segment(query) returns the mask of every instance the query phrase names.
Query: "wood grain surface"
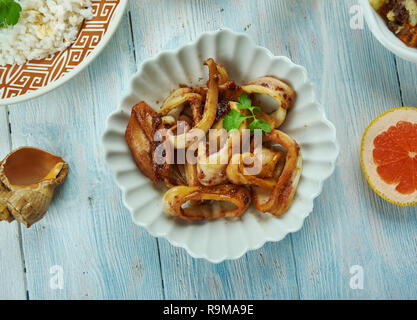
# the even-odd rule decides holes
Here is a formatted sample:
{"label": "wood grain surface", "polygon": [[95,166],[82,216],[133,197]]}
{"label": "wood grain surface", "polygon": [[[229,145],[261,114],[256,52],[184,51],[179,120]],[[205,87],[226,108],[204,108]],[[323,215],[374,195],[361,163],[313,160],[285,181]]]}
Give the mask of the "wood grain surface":
{"label": "wood grain surface", "polygon": [[[369,188],[360,168],[360,140],[367,125],[379,114],[391,108],[403,105],[417,106],[417,66],[397,58],[378,43],[366,26],[363,30],[351,30],[349,8],[357,2],[347,0],[130,0],[125,16],[116,34],[101,55],[83,72],[59,89],[32,101],[0,109],[0,156],[4,156],[12,149],[25,145],[37,146],[62,156],[70,164],[70,173],[66,182],[57,192],[54,202],[45,218],[28,230],[16,224],[0,223],[0,298],[11,299],[412,299],[417,298],[417,208],[400,208],[383,201]],[[120,193],[103,158],[101,139],[107,117],[118,105],[129,84],[129,80],[143,60],[167,49],[174,49],[195,39],[203,32],[225,27],[250,35],[256,43],[269,49],[275,54],[289,56],[295,63],[305,66],[317,87],[317,94],[329,118],[336,125],[341,151],[335,174],[327,182],[302,230],[278,243],[270,243],[236,261],[229,261],[216,265],[192,258],[182,249],[175,248],[165,240],[152,238],[145,230],[134,225],[127,210],[123,206]],[[356,291],[350,287],[351,266],[360,265],[364,273],[364,288]],[[62,290],[50,286],[54,274],[53,266],[60,266],[64,274]]]}

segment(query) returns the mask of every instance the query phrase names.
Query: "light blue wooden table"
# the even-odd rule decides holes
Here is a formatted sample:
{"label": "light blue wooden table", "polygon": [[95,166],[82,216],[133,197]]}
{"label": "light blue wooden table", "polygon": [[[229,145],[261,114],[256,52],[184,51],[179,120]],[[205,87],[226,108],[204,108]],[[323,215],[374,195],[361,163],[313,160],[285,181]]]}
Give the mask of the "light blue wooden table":
{"label": "light blue wooden table", "polygon": [[[350,7],[356,3],[352,0],[131,0],[120,27],[107,48],[84,72],[54,92],[26,103],[0,108],[0,158],[16,148],[25,145],[37,146],[63,156],[70,164],[70,174],[45,218],[28,230],[16,223],[0,223],[0,298],[13,299],[268,299],[348,299],[417,298],[417,208],[400,208],[383,201],[370,190],[361,172],[359,157],[360,138],[369,122],[385,110],[402,105],[417,106],[417,66],[397,58],[381,46],[372,36],[368,29],[354,31],[350,27]],[[101,139],[107,117],[127,90],[129,79],[144,59],[196,39],[201,32],[223,27],[247,33],[260,45],[269,48],[275,55],[285,55],[307,68],[310,76],[317,86],[318,96],[331,120],[336,125],[341,151],[335,174],[326,184],[302,230],[278,243],[271,243],[237,260],[214,265],[202,260],[193,260],[184,250],[173,247],[165,240],[153,238],[144,230],[134,225],[127,210],[122,205],[121,196],[104,161]],[[62,289],[56,288],[57,275],[62,273]],[[357,280],[363,273],[363,290]]]}

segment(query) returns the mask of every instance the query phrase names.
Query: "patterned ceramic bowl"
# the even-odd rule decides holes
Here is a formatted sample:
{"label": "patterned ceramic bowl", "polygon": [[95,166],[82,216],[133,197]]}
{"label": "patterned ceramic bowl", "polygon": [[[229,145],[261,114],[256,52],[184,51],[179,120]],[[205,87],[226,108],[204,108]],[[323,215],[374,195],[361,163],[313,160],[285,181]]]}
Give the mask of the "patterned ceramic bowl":
{"label": "patterned ceramic bowl", "polygon": [[[248,251],[259,248],[267,241],[279,241],[289,233],[301,229],[304,220],[313,209],[313,201],[321,192],[323,183],[333,172],[339,149],[336,140],[335,127],[327,120],[323,107],[316,101],[314,85],[310,81],[304,68],[293,63],[287,58],[274,56],[267,49],[257,46],[248,36],[227,30],[212,33],[205,33],[194,43],[173,51],[164,52],[155,58],[145,61],[138,72],[133,76],[129,94],[121,101],[121,108],[109,117],[103,140],[107,161],[114,173],[117,183],[123,191],[123,200],[130,212],[135,223],[147,229],[152,235],[166,238],[174,245],[185,248],[193,257],[204,258],[212,262],[220,262],[226,259],[236,259]],[[202,62],[210,57],[226,67],[231,79],[240,84],[264,75],[271,75],[286,80],[297,92],[296,102],[290,112],[282,129],[299,143],[303,156],[303,170],[299,186],[294,200],[288,212],[279,218],[266,214],[261,214],[251,207],[241,219],[233,220],[222,220],[194,223],[186,223],[169,217],[162,211],[162,201],[163,193],[146,178],[135,165],[124,138],[125,132],[133,105],[144,99],[156,109],[160,107],[160,103],[180,84],[201,85],[207,81],[208,73]]]}
{"label": "patterned ceramic bowl", "polygon": [[0,105],[6,105],[21,102],[44,94],[56,88],[72,78],[88,65],[102,50],[108,42],[120,23],[128,0],[92,0],[93,12],[93,18],[84,23],[74,44],[65,50],[47,58],[40,60],[36,60],[30,61],[21,66],[15,65],[0,66]]}

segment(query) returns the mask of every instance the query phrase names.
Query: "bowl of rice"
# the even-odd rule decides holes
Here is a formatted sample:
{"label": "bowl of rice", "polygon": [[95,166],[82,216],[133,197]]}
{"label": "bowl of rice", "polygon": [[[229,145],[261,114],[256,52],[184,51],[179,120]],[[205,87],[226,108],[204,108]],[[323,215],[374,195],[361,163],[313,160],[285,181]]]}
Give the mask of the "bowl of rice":
{"label": "bowl of rice", "polygon": [[121,20],[128,0],[16,0],[22,8],[17,24],[0,28],[0,105],[8,105],[31,99],[46,93],[56,88],[72,78],[84,68],[100,53],[116,30]]}

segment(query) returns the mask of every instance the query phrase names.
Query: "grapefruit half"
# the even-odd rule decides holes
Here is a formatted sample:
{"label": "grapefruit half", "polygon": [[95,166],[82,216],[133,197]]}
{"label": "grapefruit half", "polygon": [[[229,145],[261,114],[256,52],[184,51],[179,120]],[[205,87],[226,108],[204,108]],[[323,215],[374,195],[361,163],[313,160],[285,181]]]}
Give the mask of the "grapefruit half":
{"label": "grapefruit half", "polygon": [[361,160],[364,173],[370,185],[375,192],[386,200],[397,205],[404,206],[410,206],[417,205],[417,108],[411,107],[400,107],[388,111],[378,117],[369,125],[364,134],[361,147]]}

